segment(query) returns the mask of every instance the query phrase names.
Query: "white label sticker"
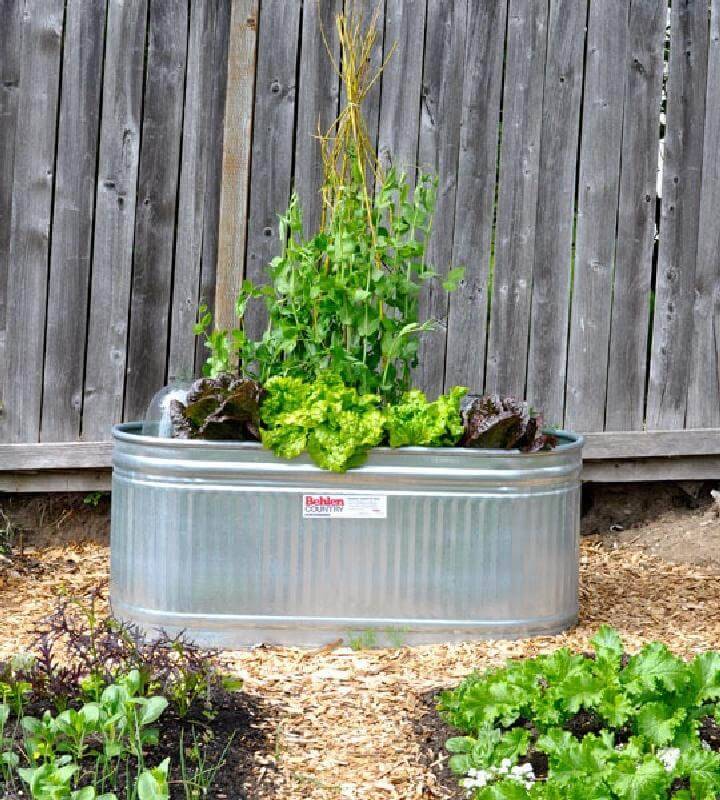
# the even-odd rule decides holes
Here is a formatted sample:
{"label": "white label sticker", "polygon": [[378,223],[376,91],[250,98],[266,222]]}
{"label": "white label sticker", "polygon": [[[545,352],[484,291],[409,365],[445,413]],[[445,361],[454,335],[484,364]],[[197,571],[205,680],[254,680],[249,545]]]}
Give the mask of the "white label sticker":
{"label": "white label sticker", "polygon": [[387,515],[387,495],[311,494],[303,494],[303,518],[370,518],[385,519]]}

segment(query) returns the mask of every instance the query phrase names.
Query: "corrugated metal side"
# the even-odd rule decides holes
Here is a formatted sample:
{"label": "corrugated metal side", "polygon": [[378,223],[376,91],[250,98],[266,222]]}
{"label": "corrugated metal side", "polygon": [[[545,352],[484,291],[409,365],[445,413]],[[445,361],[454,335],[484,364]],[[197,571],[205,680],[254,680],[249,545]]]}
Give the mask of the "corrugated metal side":
{"label": "corrugated metal side", "polygon": [[[281,462],[259,447],[210,443],[191,447],[123,434],[116,438],[112,515],[112,601],[117,614],[149,627],[184,628],[200,643],[233,647],[262,641],[315,645],[367,627],[410,642],[555,632],[571,624],[577,616],[580,445],[540,455],[490,454],[461,450],[403,452],[386,450],[375,452],[364,468],[341,475],[329,475],[304,462]],[[365,492],[369,488],[388,497],[388,519],[302,519],[303,492]]]}

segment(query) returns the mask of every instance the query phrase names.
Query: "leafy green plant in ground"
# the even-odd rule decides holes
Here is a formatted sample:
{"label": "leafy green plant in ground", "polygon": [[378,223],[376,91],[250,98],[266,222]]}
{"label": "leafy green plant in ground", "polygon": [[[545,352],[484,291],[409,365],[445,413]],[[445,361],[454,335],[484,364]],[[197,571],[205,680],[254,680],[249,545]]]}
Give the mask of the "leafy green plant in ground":
{"label": "leafy green plant in ground", "polygon": [[[35,654],[21,654],[0,665],[0,797],[17,798],[24,794],[38,800],[165,800],[170,797],[169,761],[162,756],[171,755],[176,766],[175,783],[187,798],[201,796],[220,770],[234,733],[213,742],[214,721],[222,703],[223,714],[227,715],[226,704],[242,683],[219,672],[212,662],[214,652],[201,651],[181,637],[144,642],[135,630],[97,612],[95,595],[85,600],[66,599],[44,624]],[[177,738],[160,740],[160,730],[169,724],[178,732],[188,731],[194,743],[191,757],[176,756]],[[195,736],[196,726],[203,730],[202,740]]]}
{"label": "leafy green plant in ground", "polygon": [[[144,765],[144,749],[157,743],[157,730],[149,727],[158,720],[167,707],[165,697],[140,695],[141,680],[139,672],[135,670],[104,689],[99,701],[82,704],[77,710],[70,708],[55,715],[48,709],[39,717],[19,713],[17,720],[24,734],[21,748],[15,747],[13,739],[3,739],[4,746],[9,748],[2,752],[3,768],[0,772],[5,786],[14,784],[15,774],[28,788],[31,797],[36,800],[115,800],[115,792],[105,792],[105,788],[115,788],[118,765],[123,763],[128,769],[130,757],[138,775],[135,793],[142,799],[142,783],[148,782]],[[0,730],[3,734],[11,714],[10,706],[0,704]],[[157,800],[169,795],[159,793]],[[23,760],[28,766],[20,766]]]}
{"label": "leafy green plant in ground", "polygon": [[112,616],[97,613],[98,593],[93,593],[85,598],[66,597],[44,622],[36,653],[23,664],[16,659],[5,665],[0,664],[0,694],[6,676],[12,674],[11,686],[24,688],[27,700],[50,703],[59,711],[65,710],[68,697],[80,696],[85,699],[98,701],[104,688],[131,670],[137,670],[141,681],[140,694],[154,693],[162,694],[182,718],[193,704],[211,703],[214,695],[223,688],[224,677],[214,665],[216,653],[199,649],[182,635],[173,637],[161,636],[153,641],[146,640],[138,629],[120,622]]}
{"label": "leafy green plant in ground", "polygon": [[464,735],[447,740],[451,766],[475,800],[498,798],[586,798],[648,800],[673,796],[682,800],[712,800],[720,794],[720,754],[711,749],[713,738],[703,738],[705,728],[718,726],[720,691],[720,653],[702,653],[688,663],[673,655],[664,645],[652,642],[635,655],[626,657],[618,634],[604,626],[593,640],[594,656],[578,655],[564,649],[532,659],[509,662],[505,667],[470,676],[455,690],[442,694],[438,709],[445,720]]}

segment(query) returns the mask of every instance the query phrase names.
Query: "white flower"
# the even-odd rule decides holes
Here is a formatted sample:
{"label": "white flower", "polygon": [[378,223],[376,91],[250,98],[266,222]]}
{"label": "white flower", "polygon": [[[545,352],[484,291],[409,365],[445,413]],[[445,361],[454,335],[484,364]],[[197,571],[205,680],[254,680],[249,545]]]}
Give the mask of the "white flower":
{"label": "white flower", "polygon": [[701,740],[701,745],[702,749],[706,751],[710,751],[711,747],[709,743],[705,740]]}
{"label": "white flower", "polygon": [[657,755],[668,773],[673,770],[680,756],[680,748],[665,748],[657,751]]}
{"label": "white flower", "polygon": [[512,763],[511,759],[507,758],[503,758],[501,762],[500,766],[497,770],[499,774],[506,775],[509,771],[511,767]]}
{"label": "white flower", "polygon": [[472,769],[468,771],[468,776],[460,781],[460,785],[464,788],[469,789],[484,788],[492,777],[491,773],[485,770],[480,770]]}
{"label": "white flower", "polygon": [[535,779],[535,777],[532,766],[529,762],[524,764],[514,766],[510,771],[509,778],[525,784],[531,786]]}

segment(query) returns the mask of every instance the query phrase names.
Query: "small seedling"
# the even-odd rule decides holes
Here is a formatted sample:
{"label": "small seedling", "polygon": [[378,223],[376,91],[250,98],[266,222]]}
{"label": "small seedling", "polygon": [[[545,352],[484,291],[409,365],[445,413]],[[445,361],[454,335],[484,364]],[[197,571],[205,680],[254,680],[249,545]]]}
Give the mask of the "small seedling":
{"label": "small seedling", "polygon": [[375,630],[371,629],[366,629],[355,634],[351,633],[348,634],[348,643],[351,649],[355,651],[359,651],[367,649],[374,649],[377,645],[377,634]]}
{"label": "small seedling", "polygon": [[16,534],[16,528],[14,524],[7,514],[0,508],[0,556],[9,556],[12,549]]}
{"label": "small seedling", "polygon": [[383,631],[391,647],[398,649],[404,646],[406,642],[406,635],[409,633],[410,629],[406,627],[400,627],[398,628],[387,628]]}
{"label": "small seedling", "polygon": [[86,505],[95,508],[97,508],[102,498],[104,493],[99,491],[89,492],[84,498],[82,502]]}

